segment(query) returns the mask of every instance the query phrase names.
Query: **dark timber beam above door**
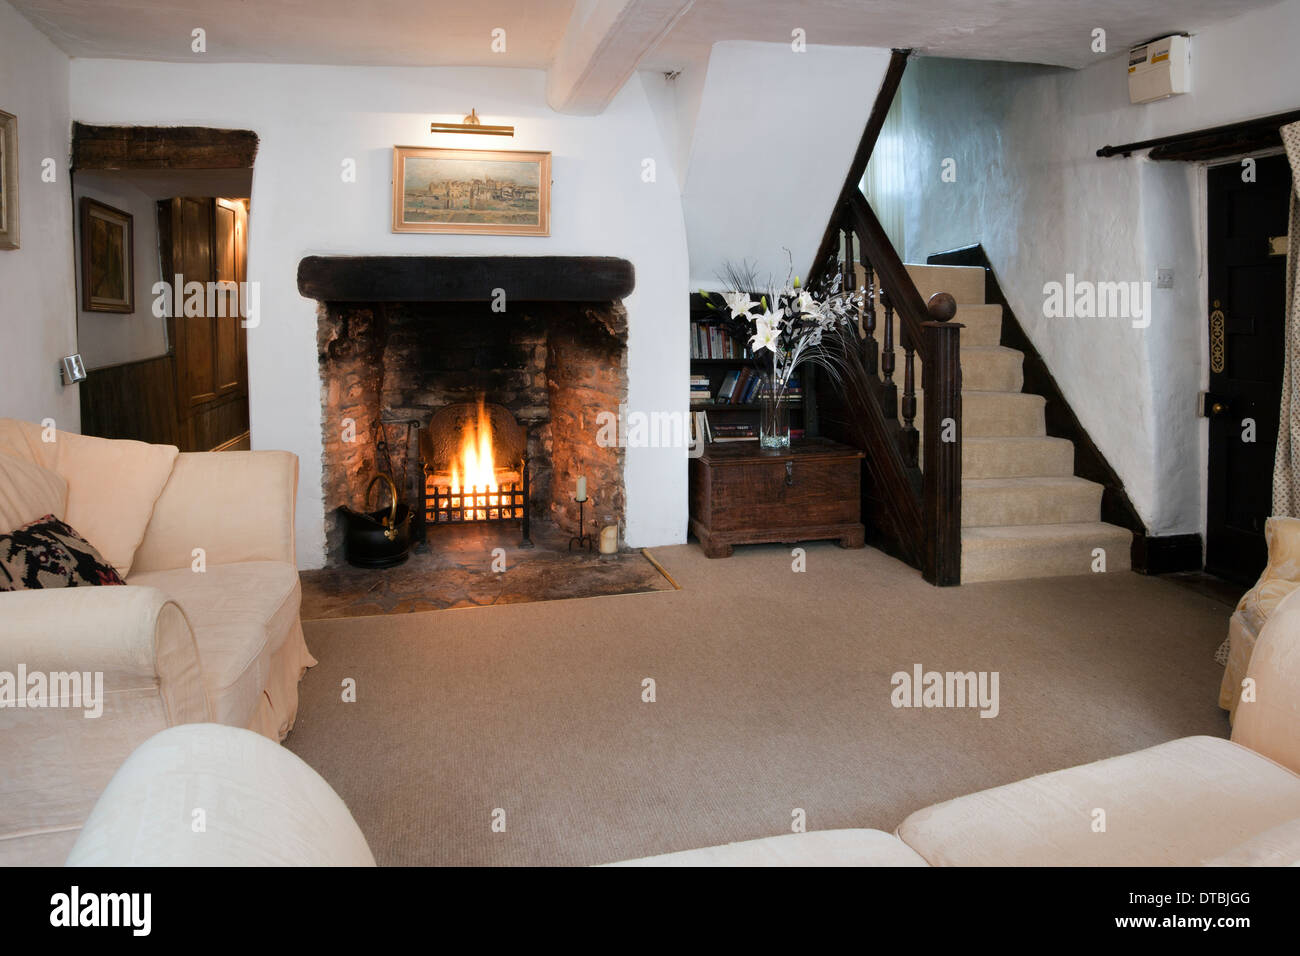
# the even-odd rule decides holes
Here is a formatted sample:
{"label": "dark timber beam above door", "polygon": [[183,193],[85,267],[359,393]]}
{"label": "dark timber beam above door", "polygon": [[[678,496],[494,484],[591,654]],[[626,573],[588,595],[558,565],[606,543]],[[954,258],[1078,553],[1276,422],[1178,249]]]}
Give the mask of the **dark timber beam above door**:
{"label": "dark timber beam above door", "polygon": [[103,126],[74,123],[72,141],[72,170],[105,169],[246,169],[252,167],[258,147],[258,137],[253,131],[194,127]]}

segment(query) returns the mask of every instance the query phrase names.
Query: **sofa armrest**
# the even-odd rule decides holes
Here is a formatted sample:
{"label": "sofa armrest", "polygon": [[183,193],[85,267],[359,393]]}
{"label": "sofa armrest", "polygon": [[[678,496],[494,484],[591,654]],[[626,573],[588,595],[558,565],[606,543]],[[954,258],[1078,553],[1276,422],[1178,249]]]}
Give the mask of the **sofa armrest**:
{"label": "sofa armrest", "polygon": [[169,725],[209,720],[209,707],[202,683],[199,656],[191,628],[179,606],[155,588],[128,586],[104,586],[20,591],[0,594],[0,669],[16,675],[21,666],[29,674],[59,672],[103,673],[103,691],[107,695],[150,689],[161,697]]}
{"label": "sofa armrest", "polygon": [[295,565],[294,518],[298,471],[297,455],[282,451],[229,451],[179,454],[170,478],[157,501],[143,540],[135,555],[132,571],[165,570],[191,566],[195,549],[202,548],[208,565],[253,561],[280,561]]}

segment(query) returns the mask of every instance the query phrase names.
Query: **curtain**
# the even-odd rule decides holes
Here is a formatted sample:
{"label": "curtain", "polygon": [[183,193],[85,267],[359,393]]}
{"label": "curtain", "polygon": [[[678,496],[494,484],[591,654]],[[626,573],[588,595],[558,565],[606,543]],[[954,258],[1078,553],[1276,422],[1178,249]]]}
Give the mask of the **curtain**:
{"label": "curtain", "polygon": [[1272,514],[1276,516],[1300,517],[1300,286],[1297,282],[1297,266],[1300,259],[1300,197],[1297,193],[1297,186],[1300,182],[1300,122],[1281,127],[1282,140],[1293,173],[1285,286],[1286,315],[1285,320],[1285,347],[1278,441],[1274,470]]}

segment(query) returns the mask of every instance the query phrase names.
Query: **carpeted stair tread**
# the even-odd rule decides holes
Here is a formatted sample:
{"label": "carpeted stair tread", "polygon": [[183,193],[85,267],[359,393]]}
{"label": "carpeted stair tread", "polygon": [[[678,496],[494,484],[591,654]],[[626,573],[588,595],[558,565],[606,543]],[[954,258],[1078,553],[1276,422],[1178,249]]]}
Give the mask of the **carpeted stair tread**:
{"label": "carpeted stair tread", "polygon": [[1110,573],[1129,570],[1132,533],[1126,529],[1099,521],[1050,524],[1012,525],[964,528],[962,535],[962,583],[1090,574],[1099,561],[1098,549],[1104,552],[1105,572]]}
{"label": "carpeted stair tread", "polygon": [[964,438],[962,447],[963,479],[1068,476],[1073,475],[1074,457],[1073,443],[1067,439],[1043,436],[1024,437],[1004,436]]}
{"label": "carpeted stair tread", "polygon": [[962,479],[962,527],[1053,525],[1090,522],[1098,518],[1103,485],[1073,476],[1030,477]]}
{"label": "carpeted stair tread", "polygon": [[991,346],[970,345],[963,342],[960,351],[963,391],[985,391],[1020,392],[1023,386],[1023,353],[1017,350],[995,345]]}

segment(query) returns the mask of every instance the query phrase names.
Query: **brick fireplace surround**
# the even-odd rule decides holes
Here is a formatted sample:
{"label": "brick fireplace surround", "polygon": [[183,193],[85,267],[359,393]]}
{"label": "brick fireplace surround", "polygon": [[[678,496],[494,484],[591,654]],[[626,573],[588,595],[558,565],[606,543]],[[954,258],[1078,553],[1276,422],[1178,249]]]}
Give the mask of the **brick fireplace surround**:
{"label": "brick fireplace surround", "polygon": [[[342,526],[336,511],[343,504],[363,511],[365,489],[375,470],[375,427],[382,420],[418,420],[424,427],[437,407],[483,398],[504,405],[529,432],[532,516],[576,532],[578,517],[572,489],[579,474],[588,478],[587,531],[593,522],[624,524],[623,449],[597,446],[597,414],[617,411],[627,394],[627,319],[621,300],[633,288],[633,269],[626,260],[594,257],[310,257],[299,263],[299,292],[318,301],[318,354],[321,372],[324,505],[328,564],[342,563]],[[407,429],[389,424],[387,434],[399,484],[407,475],[406,500],[419,507],[419,450],[411,439],[412,464],[407,468]],[[430,545],[436,547],[441,528],[430,526]],[[501,530],[507,542],[518,540],[516,530]],[[504,291],[504,311],[492,310],[501,297]]]}

